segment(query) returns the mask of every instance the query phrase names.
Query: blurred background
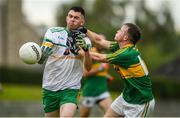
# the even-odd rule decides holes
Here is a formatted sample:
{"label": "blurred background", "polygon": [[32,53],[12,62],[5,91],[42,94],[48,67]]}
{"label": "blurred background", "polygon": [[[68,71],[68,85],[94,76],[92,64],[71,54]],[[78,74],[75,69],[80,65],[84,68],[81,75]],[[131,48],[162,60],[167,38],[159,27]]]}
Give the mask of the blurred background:
{"label": "blurred background", "polygon": [[[180,11],[180,0],[0,0],[0,117],[7,117],[11,116],[18,117],[32,117],[30,116],[39,117],[43,116],[43,113],[41,97],[41,85],[43,69],[43,66],[36,65],[28,65],[23,63],[18,56],[19,47],[26,42],[32,41],[40,44],[43,36],[47,28],[57,26],[66,26],[65,19],[68,9],[75,5],[84,7],[86,14],[86,27],[98,33],[104,34],[109,40],[113,40],[115,32],[124,22],[132,22],[137,24],[142,30],[142,39],[138,46],[139,49],[143,55],[149,69],[153,85],[153,90],[156,101],[155,113],[152,115],[157,117],[170,116],[168,117],[176,116],[180,116],[180,36],[180,16],[178,12]],[[116,78],[108,85],[114,99],[119,95],[123,87],[122,81],[112,67],[111,68],[110,73]],[[97,106],[92,113],[91,116],[102,116],[102,115]]]}

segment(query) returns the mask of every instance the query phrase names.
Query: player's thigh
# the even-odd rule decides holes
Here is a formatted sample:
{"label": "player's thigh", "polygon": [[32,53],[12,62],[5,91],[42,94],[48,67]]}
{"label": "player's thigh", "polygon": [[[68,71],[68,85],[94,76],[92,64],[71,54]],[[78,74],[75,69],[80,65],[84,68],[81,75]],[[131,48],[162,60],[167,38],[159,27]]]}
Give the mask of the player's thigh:
{"label": "player's thigh", "polygon": [[91,111],[91,107],[87,107],[82,105],[80,107],[80,117],[88,117],[89,116]]}
{"label": "player's thigh", "polygon": [[66,103],[62,105],[61,104],[60,111],[60,117],[73,117],[75,114],[77,109],[77,105],[73,103]]}
{"label": "player's thigh", "polygon": [[112,101],[111,97],[108,97],[104,99],[99,102],[100,107],[102,108],[104,112],[106,112],[110,106],[112,102]]}

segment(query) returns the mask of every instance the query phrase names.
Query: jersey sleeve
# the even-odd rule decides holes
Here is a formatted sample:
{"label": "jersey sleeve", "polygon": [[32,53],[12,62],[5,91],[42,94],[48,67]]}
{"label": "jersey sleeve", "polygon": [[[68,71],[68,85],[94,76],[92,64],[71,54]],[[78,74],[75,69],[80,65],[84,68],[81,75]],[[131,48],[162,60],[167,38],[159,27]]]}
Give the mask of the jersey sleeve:
{"label": "jersey sleeve", "polygon": [[111,54],[107,54],[106,57],[106,58],[109,63],[121,66],[125,68],[127,68],[132,64],[137,63],[138,60],[137,59],[138,53],[136,53],[132,51],[129,52],[128,49],[122,49],[118,50],[115,52]]}
{"label": "jersey sleeve", "polygon": [[109,48],[111,52],[114,52],[118,50],[119,48],[119,46],[117,42],[116,41],[112,41],[110,44],[110,48]]}
{"label": "jersey sleeve", "polygon": [[53,47],[53,35],[50,29],[49,28],[45,34],[44,38],[43,39],[42,45],[40,46],[43,46],[51,48]]}

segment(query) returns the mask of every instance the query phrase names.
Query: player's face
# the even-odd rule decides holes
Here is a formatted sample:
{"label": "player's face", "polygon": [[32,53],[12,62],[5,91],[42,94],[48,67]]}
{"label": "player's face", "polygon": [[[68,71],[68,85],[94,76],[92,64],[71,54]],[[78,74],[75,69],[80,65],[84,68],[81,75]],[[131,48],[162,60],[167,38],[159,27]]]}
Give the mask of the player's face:
{"label": "player's face", "polygon": [[115,38],[114,39],[119,42],[124,41],[122,40],[127,40],[128,35],[127,30],[128,32],[128,26],[124,25],[117,31],[116,35],[115,33]]}
{"label": "player's face", "polygon": [[85,21],[84,22],[84,18],[83,15],[79,12],[75,12],[74,10],[70,10],[66,18],[66,20],[67,26],[69,30],[75,29],[81,26],[83,26]]}

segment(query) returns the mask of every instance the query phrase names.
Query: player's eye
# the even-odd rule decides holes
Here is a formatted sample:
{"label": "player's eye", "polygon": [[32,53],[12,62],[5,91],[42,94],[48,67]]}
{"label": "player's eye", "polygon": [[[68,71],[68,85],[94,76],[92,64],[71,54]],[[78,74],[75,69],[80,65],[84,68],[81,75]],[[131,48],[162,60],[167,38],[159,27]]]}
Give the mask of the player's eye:
{"label": "player's eye", "polygon": [[80,18],[77,16],[75,16],[74,19],[78,20]]}
{"label": "player's eye", "polygon": [[74,17],[70,14],[67,16],[70,18]]}

